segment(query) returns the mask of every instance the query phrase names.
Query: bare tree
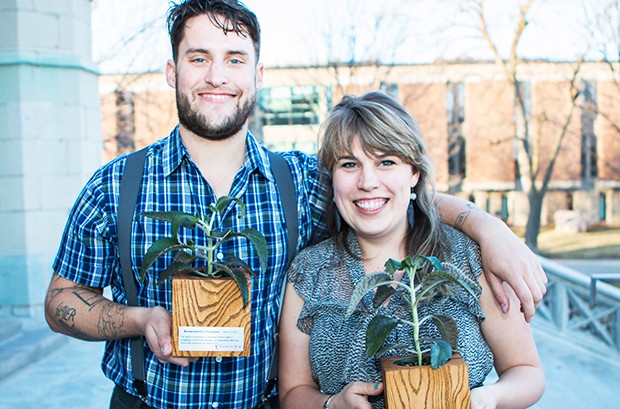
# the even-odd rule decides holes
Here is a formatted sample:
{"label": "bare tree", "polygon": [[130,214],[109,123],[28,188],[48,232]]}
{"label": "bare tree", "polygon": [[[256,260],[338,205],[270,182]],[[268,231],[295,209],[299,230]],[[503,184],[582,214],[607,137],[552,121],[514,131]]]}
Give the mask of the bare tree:
{"label": "bare tree", "polygon": [[[534,251],[538,253],[538,235],[540,231],[543,201],[548,190],[559,154],[566,140],[579,100],[579,74],[582,64],[577,62],[564,92],[567,99],[565,110],[552,116],[542,107],[535,115],[531,111],[519,67],[528,63],[518,55],[518,48],[528,24],[528,15],[531,11],[533,0],[524,0],[519,2],[519,9],[507,55],[503,55],[493,37],[485,10],[487,5],[485,0],[468,0],[466,7],[468,12],[475,17],[476,26],[482,39],[492,53],[496,63],[502,70],[504,78],[512,90],[516,109],[514,129],[517,143],[516,151],[518,177],[517,181],[527,195],[529,207],[525,237],[526,244]],[[543,130],[545,135],[554,134],[553,138],[543,138]]]}

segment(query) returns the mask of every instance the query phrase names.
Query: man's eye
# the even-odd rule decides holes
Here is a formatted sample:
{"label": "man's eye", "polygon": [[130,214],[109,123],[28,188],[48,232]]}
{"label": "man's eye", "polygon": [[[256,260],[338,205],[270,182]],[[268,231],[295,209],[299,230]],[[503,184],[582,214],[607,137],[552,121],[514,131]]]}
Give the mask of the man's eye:
{"label": "man's eye", "polygon": [[341,167],[344,168],[353,168],[357,165],[353,162],[343,162],[342,164],[341,162]]}
{"label": "man's eye", "polygon": [[196,57],[198,58],[194,58],[192,61],[196,63],[204,63],[206,60],[205,59],[201,57]]}
{"label": "man's eye", "polygon": [[242,64],[243,62],[242,60],[235,58],[234,58],[230,60],[230,63],[233,64]]}

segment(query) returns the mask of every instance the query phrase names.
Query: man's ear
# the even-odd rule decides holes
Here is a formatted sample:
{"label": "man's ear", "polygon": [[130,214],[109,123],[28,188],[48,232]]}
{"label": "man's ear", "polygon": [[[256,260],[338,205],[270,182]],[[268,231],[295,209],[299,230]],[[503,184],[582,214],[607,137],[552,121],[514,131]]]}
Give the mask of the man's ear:
{"label": "man's ear", "polygon": [[256,88],[257,90],[262,89],[263,84],[264,66],[261,62],[257,64],[256,81]]}
{"label": "man's ear", "polygon": [[173,88],[176,88],[176,68],[175,64],[172,60],[168,60],[167,64],[166,65],[166,76],[168,85]]}

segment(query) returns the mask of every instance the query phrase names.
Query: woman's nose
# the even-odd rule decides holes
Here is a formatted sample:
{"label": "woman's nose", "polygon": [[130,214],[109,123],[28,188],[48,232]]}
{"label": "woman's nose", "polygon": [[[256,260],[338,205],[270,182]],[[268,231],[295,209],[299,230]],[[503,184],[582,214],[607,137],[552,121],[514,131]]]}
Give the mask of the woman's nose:
{"label": "woman's nose", "polygon": [[364,168],[360,174],[358,181],[358,189],[368,191],[375,189],[379,186],[380,182],[378,176],[375,171],[371,168]]}

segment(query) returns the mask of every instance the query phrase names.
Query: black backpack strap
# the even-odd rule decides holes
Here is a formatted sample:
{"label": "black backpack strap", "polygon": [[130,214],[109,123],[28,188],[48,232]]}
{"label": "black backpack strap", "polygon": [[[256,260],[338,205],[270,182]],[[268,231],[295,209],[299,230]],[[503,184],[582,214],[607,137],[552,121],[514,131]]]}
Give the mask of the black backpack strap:
{"label": "black backpack strap", "polygon": [[[281,201],[284,211],[284,216],[287,227],[288,236],[287,245],[287,263],[286,267],[288,267],[296,254],[298,234],[297,199],[296,192],[291,171],[285,159],[280,155],[273,152],[269,152],[269,156],[272,169],[280,195]],[[263,397],[263,407],[269,407],[268,397],[277,381],[278,371],[278,337],[276,332],[268,380]],[[286,284],[286,280],[282,285],[282,289],[280,297],[280,303],[277,318],[277,323],[279,327],[280,318]]]}
{"label": "black backpack strap", "polygon": [[[131,237],[133,217],[141,184],[147,148],[143,148],[139,151],[132,153],[127,157],[124,171],[121,181],[119,195],[118,218],[117,226],[121,268],[128,306],[138,306],[136,283],[132,269],[131,252]],[[145,379],[144,341],[143,337],[136,337],[131,339],[131,345],[130,352],[132,365],[133,383],[134,387],[141,396],[145,397],[147,393]]]}

